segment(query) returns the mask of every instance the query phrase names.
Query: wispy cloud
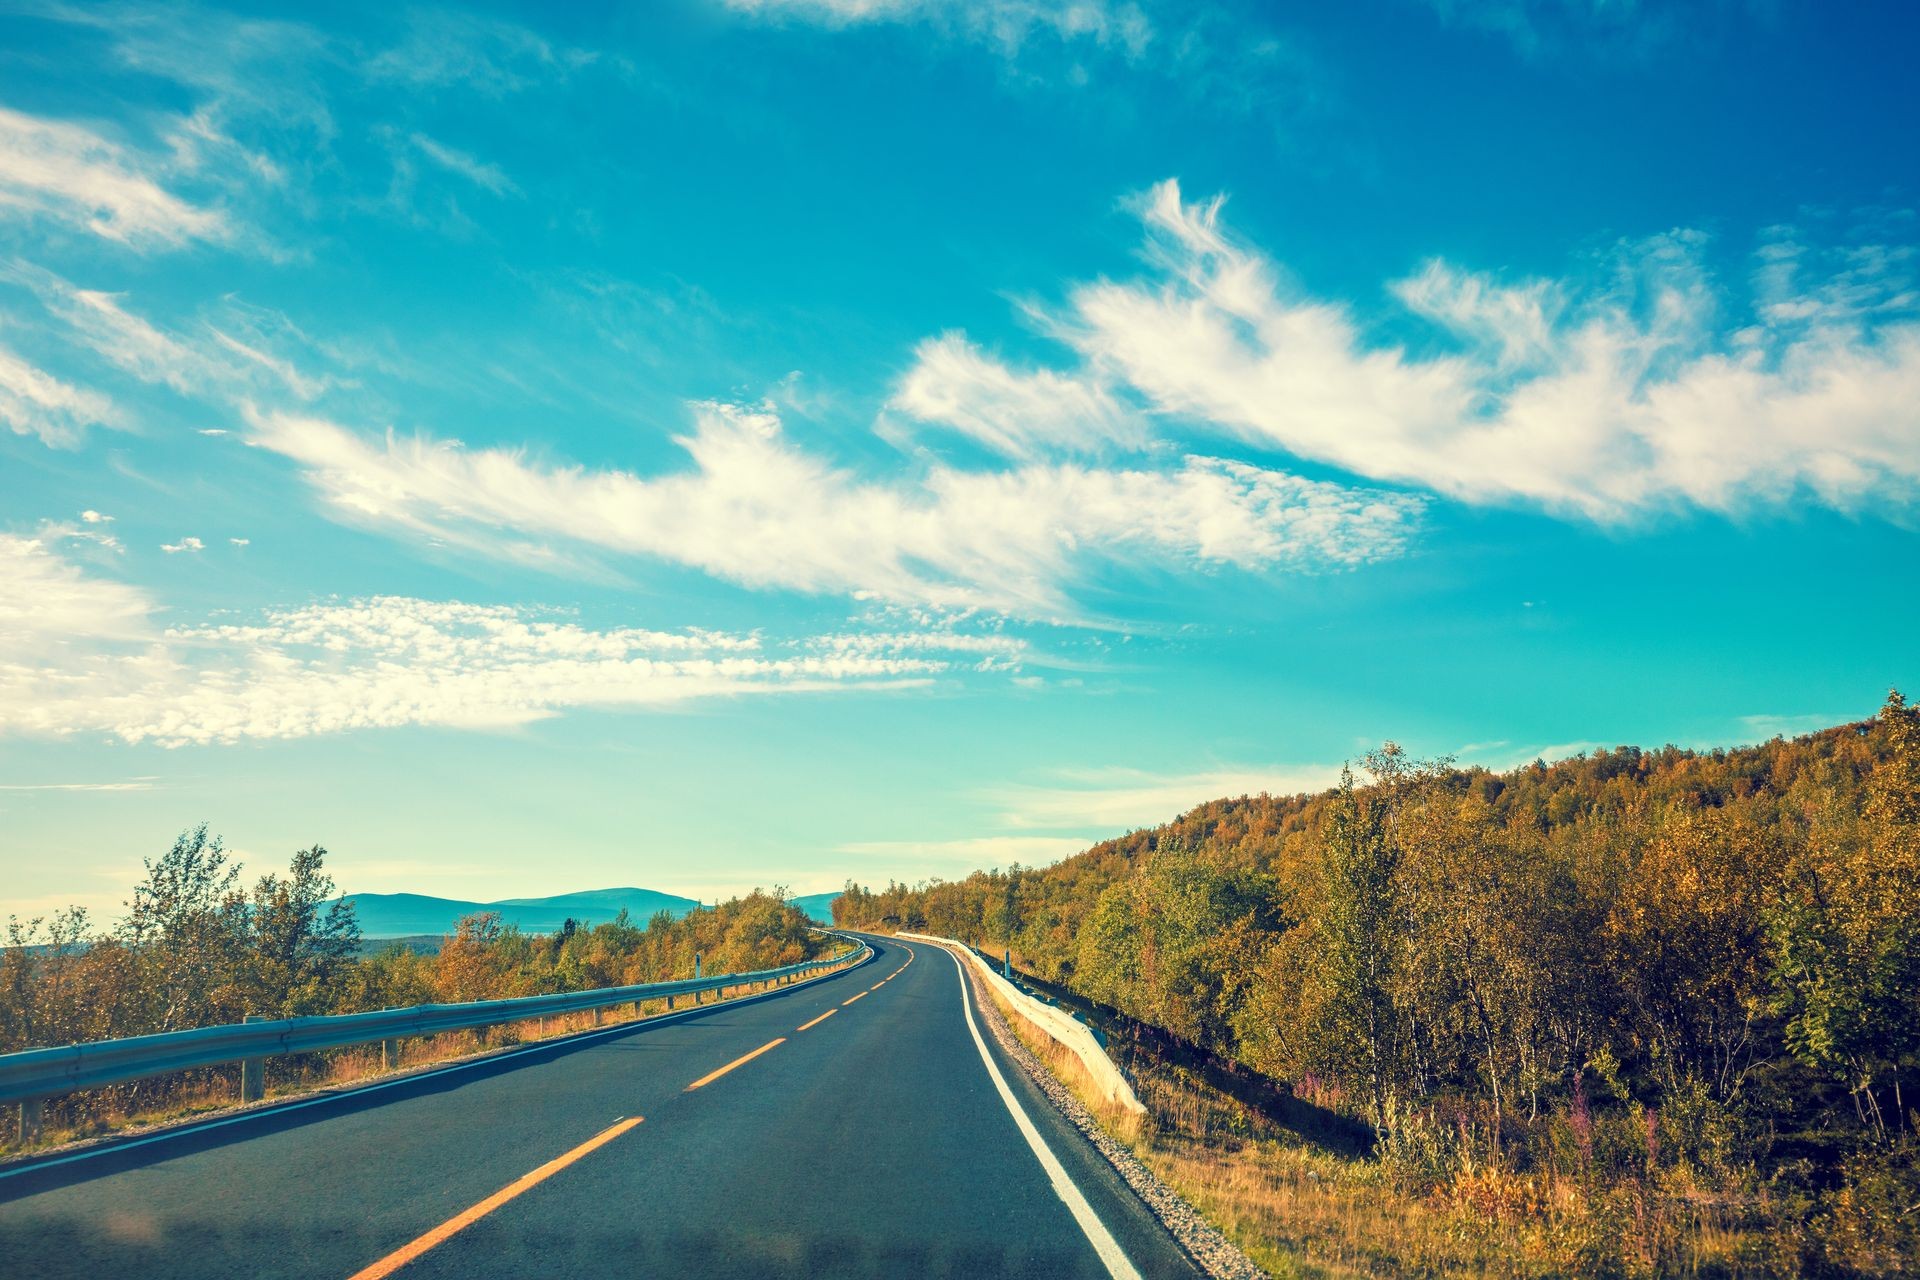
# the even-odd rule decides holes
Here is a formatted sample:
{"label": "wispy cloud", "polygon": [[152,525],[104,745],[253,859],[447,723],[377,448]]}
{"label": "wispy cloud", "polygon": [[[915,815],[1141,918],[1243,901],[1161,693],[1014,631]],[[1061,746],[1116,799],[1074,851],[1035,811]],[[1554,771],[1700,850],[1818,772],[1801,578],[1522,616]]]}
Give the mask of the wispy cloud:
{"label": "wispy cloud", "polygon": [[1266,793],[1279,796],[1318,792],[1338,782],[1340,766],[1230,766],[1198,772],[1162,773],[1123,767],[1061,771],[1051,782],[1006,787],[989,794],[988,799],[999,807],[1001,824],[1017,829],[1090,831],[1105,836],[1165,822],[1208,800]]}
{"label": "wispy cloud", "polygon": [[584,627],[536,609],[389,597],[271,612],[257,622],[157,628],[157,605],[144,591],[88,573],[59,551],[56,538],[0,537],[0,733],[31,736],[92,734],[169,746],[283,738],[412,725],[488,730],[512,728],[578,708],[638,710],[740,696],[913,688],[981,669],[973,637],[955,632],[850,645],[837,638],[780,640],[714,631]]}
{"label": "wispy cloud", "polygon": [[978,870],[1008,867],[1016,863],[1026,867],[1045,866],[1084,850],[1093,840],[1070,836],[995,835],[945,840],[908,840],[853,842],[837,846],[835,853],[861,861],[880,864],[891,874],[902,874],[910,880],[934,876],[956,880]]}
{"label": "wispy cloud", "polygon": [[1503,772],[1527,766],[1536,761],[1552,764],[1620,745],[1591,740],[1573,740],[1555,743],[1515,744],[1500,742],[1462,746],[1454,755],[1457,763],[1463,767],[1478,766],[1497,772]]}
{"label": "wispy cloud", "polygon": [[498,166],[480,160],[472,155],[440,143],[421,133],[415,131],[411,136],[412,144],[426,157],[442,168],[467,180],[497,196],[519,193],[519,188]]}
{"label": "wispy cloud", "polygon": [[[1170,180],[1140,201],[1152,273],[1138,281],[1101,281],[1072,288],[1063,307],[1033,311],[1049,332],[1078,351],[1084,367],[1057,376],[1136,399],[1154,414],[1204,435],[1228,435],[1375,479],[1422,486],[1468,502],[1529,505],[1563,515],[1616,524],[1679,508],[1736,513],[1805,498],[1843,511],[1910,506],[1920,494],[1920,460],[1911,408],[1920,398],[1920,299],[1911,286],[1910,255],[1883,246],[1852,251],[1844,277],[1820,281],[1785,269],[1776,243],[1754,322],[1723,330],[1711,322],[1722,301],[1702,261],[1703,236],[1680,231],[1618,246],[1596,288],[1556,281],[1510,284],[1435,260],[1392,291],[1452,351],[1425,357],[1371,342],[1345,305],[1300,294],[1271,259],[1229,234],[1218,200],[1189,204]],[[1024,433],[1000,425],[1010,399],[1003,379],[953,376],[954,338],[928,345],[903,385],[940,387],[938,419],[1023,445],[1058,429],[1042,410]]]}
{"label": "wispy cloud", "polygon": [[59,526],[49,526],[33,536],[0,534],[0,655],[0,681],[52,657],[68,643],[138,641],[151,635],[152,601],[136,588],[91,574],[59,549],[69,533]]}
{"label": "wispy cloud", "polygon": [[515,92],[591,65],[600,59],[596,51],[554,44],[531,29],[513,23],[449,9],[415,9],[409,14],[403,39],[368,58],[363,67],[368,79],[400,82],[421,89],[459,88],[496,97]]}
{"label": "wispy cloud", "polygon": [[696,406],[694,434],[680,439],[694,469],[658,477],[535,463],[517,451],[471,450],[429,436],[369,438],[324,419],[280,413],[254,413],[250,442],[295,460],[341,519],[481,546],[536,562],[554,562],[553,540],[685,564],[739,584],[959,607],[982,606],[1025,616],[1058,617],[1075,614],[1067,591],[1088,558],[1260,569],[1346,566],[1398,553],[1420,509],[1417,499],[1323,483],[1222,458],[1189,457],[1175,470],[1103,470],[1067,465],[1033,466],[1007,471],[962,471],[938,466],[920,480],[865,481],[789,444],[773,412],[711,403]]}
{"label": "wispy cloud", "polygon": [[119,418],[108,396],[66,383],[32,365],[5,347],[0,345],[0,423],[16,434],[35,436],[48,446],[66,448],[77,446],[90,426],[116,424]]}
{"label": "wispy cloud", "polygon": [[317,79],[321,68],[351,62],[355,54],[315,27],[295,22],[241,15],[185,3],[129,2],[50,6],[49,16],[98,30],[117,65],[144,75],[166,79],[192,92],[199,104],[175,131],[172,140],[182,162],[198,166],[218,158],[275,185],[284,176],[279,162],[239,146],[226,132],[238,123],[265,124],[286,140],[289,133],[324,142],[336,129]]}
{"label": "wispy cloud", "polygon": [[1321,66],[1290,33],[1271,25],[1265,12],[1156,0],[718,0],[740,18],[769,24],[840,31],[889,27],[920,32],[933,41],[983,50],[1000,59],[1012,84],[1057,83],[1076,93],[1087,89],[1106,73],[1153,78],[1155,96],[1182,95],[1212,112],[1258,119],[1284,138],[1298,132],[1301,121],[1321,111],[1335,95]]}
{"label": "wispy cloud", "polygon": [[1528,59],[1570,53],[1641,56],[1690,36],[1697,44],[1705,30],[1731,19],[1738,22],[1764,21],[1773,7],[1767,0],[1717,0],[1713,3],[1670,4],[1652,0],[1420,0],[1446,22],[1486,31],[1507,40],[1519,54]]}
{"label": "wispy cloud", "polygon": [[1739,721],[1752,741],[1769,741],[1774,738],[1792,738],[1856,720],[1859,716],[1828,713],[1805,714],[1763,714],[1743,716]]}
{"label": "wispy cloud", "polygon": [[813,22],[839,27],[877,23],[921,23],[1013,55],[1034,36],[1045,34],[1062,41],[1114,47],[1136,56],[1155,38],[1154,26],[1138,5],[1120,0],[911,0],[723,0],[726,7],[737,12],[774,20]]}
{"label": "wispy cloud", "polygon": [[[91,5],[46,4],[38,16],[94,29],[107,55],[98,70],[168,80],[184,104],[179,114],[150,113],[139,121],[152,141],[145,146],[97,131],[91,123],[42,120],[0,108],[0,218],[10,213],[57,217],[144,251],[208,243],[250,248],[276,259],[295,259],[310,248],[296,230],[284,242],[268,232],[290,213],[304,221],[319,207],[362,208],[378,205],[359,178],[369,171],[344,162],[337,144],[363,127],[390,132],[394,91],[418,100],[454,92],[494,97],[557,81],[600,59],[597,52],[557,45],[526,26],[456,10],[406,7],[355,36],[300,22],[261,18],[193,5],[110,1]],[[406,150],[500,195],[516,190],[502,171],[420,133]],[[335,110],[346,112],[356,128],[342,129]]]}
{"label": "wispy cloud", "polygon": [[987,354],[956,332],[920,343],[910,370],[898,383],[888,407],[921,423],[949,428],[1002,455],[1022,459],[1062,452],[1086,454],[1145,448],[1150,432],[1141,415],[1117,400],[1110,389],[1094,379],[1060,374],[1049,370],[1018,371]]}
{"label": "wispy cloud", "polygon": [[[289,393],[301,401],[313,400],[332,385],[331,377],[306,374],[272,344],[300,334],[280,313],[248,305],[231,296],[221,299],[208,317],[178,329],[160,326],[131,308],[125,295],[86,289],[49,270],[17,260],[0,264],[0,278],[26,286],[39,300],[64,340],[90,350],[113,366],[143,382],[165,386],[181,395],[224,400],[265,390]],[[221,434],[223,429],[203,429],[202,434]]]}
{"label": "wispy cloud", "polygon": [[71,792],[104,793],[150,791],[156,785],[150,780],[134,780],[136,781],[26,784],[0,784],[0,792]]}
{"label": "wispy cloud", "polygon": [[166,158],[143,154],[76,123],[40,118],[0,106],[0,216],[37,217],[68,223],[136,250],[177,249],[195,242],[220,242],[232,239],[233,229],[222,211],[199,206],[167,190],[161,182],[167,171]]}

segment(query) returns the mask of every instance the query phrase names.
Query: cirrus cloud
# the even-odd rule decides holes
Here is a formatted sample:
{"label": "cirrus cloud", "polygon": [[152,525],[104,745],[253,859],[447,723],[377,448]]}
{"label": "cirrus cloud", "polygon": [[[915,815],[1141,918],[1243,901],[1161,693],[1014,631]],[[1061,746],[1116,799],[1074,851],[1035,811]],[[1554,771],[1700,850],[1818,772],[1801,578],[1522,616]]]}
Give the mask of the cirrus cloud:
{"label": "cirrus cloud", "polygon": [[390,596],[269,611],[256,621],[161,627],[159,603],[137,588],[90,573],[60,552],[58,530],[31,537],[0,535],[0,734],[45,737],[90,734],[173,747],[413,726],[490,730],[510,729],[576,709],[653,710],[711,699],[783,693],[907,689],[973,672],[1018,670],[1024,642],[938,629],[910,635],[768,639],[758,634],[587,627],[540,609]]}
{"label": "cirrus cloud", "polygon": [[[1408,317],[1427,326],[1435,354],[1377,342],[1349,305],[1304,293],[1270,257],[1229,233],[1219,198],[1191,204],[1169,180],[1140,200],[1150,272],[1138,281],[1103,280],[1071,287],[1062,306],[1031,309],[1048,333],[1078,353],[1081,367],[1041,376],[1065,386],[1102,388],[1103,401],[1061,424],[1039,411],[1008,425],[1006,387],[1034,377],[1000,370],[954,377],[955,352],[972,350],[952,335],[923,347],[902,388],[941,387],[926,416],[1002,442],[1098,435],[1109,404],[1134,403],[1161,422],[1204,437],[1227,436],[1374,480],[1418,486],[1470,503],[1530,506],[1559,515],[1619,526],[1663,512],[1702,510],[1733,514],[1809,500],[1844,512],[1910,510],[1920,490],[1920,297],[1912,286],[1910,253],[1897,246],[1857,246],[1827,278],[1804,270],[1818,255],[1777,237],[1762,245],[1751,322],[1715,324],[1728,304],[1704,264],[1705,236],[1682,230],[1616,246],[1595,285],[1536,280],[1513,284],[1436,259],[1389,289]],[[1070,398],[1052,397],[1048,411],[1063,411]]]}
{"label": "cirrus cloud", "polygon": [[1344,567],[1399,553],[1420,512],[1419,498],[1319,482],[1233,460],[1193,456],[1173,470],[1113,470],[1058,463],[984,472],[936,467],[920,479],[868,480],[830,465],[786,440],[778,417],[766,409],[707,403],[695,406],[695,430],[677,441],[691,456],[693,469],[655,477],[537,462],[512,449],[470,449],[428,436],[367,436],[325,419],[278,412],[253,412],[249,442],[293,459],[339,517],[352,523],[408,531],[551,565],[562,555],[553,543],[666,560],[744,585],[1056,618],[1076,614],[1069,589],[1092,561],[1262,569]]}
{"label": "cirrus cloud", "polygon": [[0,345],[0,424],[18,435],[34,435],[49,447],[75,447],[89,426],[117,424],[119,418],[110,399],[100,393],[64,382],[31,364],[5,347]]}
{"label": "cirrus cloud", "polygon": [[147,156],[76,123],[39,118],[0,105],[0,214],[46,218],[73,225],[133,249],[177,249],[195,242],[221,242],[232,238],[232,227],[221,211],[196,205],[161,186],[167,167],[165,159]]}

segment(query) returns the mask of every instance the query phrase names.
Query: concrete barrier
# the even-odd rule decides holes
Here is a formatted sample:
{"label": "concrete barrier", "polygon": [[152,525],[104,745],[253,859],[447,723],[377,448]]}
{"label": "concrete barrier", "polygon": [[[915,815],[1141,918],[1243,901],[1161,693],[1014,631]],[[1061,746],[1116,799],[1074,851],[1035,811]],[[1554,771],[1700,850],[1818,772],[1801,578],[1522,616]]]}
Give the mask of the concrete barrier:
{"label": "concrete barrier", "polygon": [[966,945],[950,939],[904,932],[896,936],[943,946],[960,955],[978,971],[1009,1007],[1037,1030],[1076,1054],[1109,1101],[1139,1115],[1146,1110],[1115,1063],[1109,1058],[1091,1029],[1057,1007],[1039,1000],[1013,985]]}

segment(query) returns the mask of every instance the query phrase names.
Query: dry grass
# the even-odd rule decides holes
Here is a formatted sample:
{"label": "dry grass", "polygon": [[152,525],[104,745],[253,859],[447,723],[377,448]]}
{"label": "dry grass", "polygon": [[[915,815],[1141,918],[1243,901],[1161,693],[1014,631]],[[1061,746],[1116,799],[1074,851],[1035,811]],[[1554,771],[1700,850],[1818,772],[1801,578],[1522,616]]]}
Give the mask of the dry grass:
{"label": "dry grass", "polygon": [[1069,1088],[1084,1107],[1095,1116],[1104,1130],[1129,1147],[1134,1147],[1142,1135],[1148,1119],[1110,1099],[1080,1057],[1024,1017],[988,984],[978,984],[974,990],[986,990],[1019,1041],[1043,1063],[1052,1074]]}
{"label": "dry grass", "polygon": [[1795,1274],[1792,1252],[1762,1225],[1775,1215],[1764,1206],[1731,1203],[1726,1195],[1679,1182],[1653,1187],[1592,1187],[1552,1174],[1522,1175],[1491,1168],[1472,1169],[1437,1190],[1415,1194],[1398,1185],[1378,1159],[1340,1154],[1286,1128],[1180,1069],[1137,1061],[1130,1074],[1148,1114],[1142,1118],[1107,1102],[1077,1057],[1016,1015],[1007,1019],[1015,1034],[1069,1088],[1106,1130],[1256,1262],[1276,1277],[1497,1277],[1515,1280],[1597,1276],[1787,1276]]}

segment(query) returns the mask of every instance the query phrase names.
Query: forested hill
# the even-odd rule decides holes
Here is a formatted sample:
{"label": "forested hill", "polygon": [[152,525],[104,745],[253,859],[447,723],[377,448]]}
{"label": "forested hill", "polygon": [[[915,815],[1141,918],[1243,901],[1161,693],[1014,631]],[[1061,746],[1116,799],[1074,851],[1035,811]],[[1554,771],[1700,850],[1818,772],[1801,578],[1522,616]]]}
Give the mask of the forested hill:
{"label": "forested hill", "polygon": [[1321,795],[1217,800],[1049,867],[977,874],[962,881],[873,891],[850,884],[835,908],[842,924],[920,929],[1012,951],[1030,970],[1362,1115],[1393,1143],[1444,1112],[1457,1115],[1459,1159],[1534,1160],[1557,1123],[1641,1125],[1632,1158],[1772,1172],[1792,1165],[1826,1188],[1870,1153],[1914,1181],[1913,1108],[1920,1100],[1920,719],[1896,693],[1875,718],[1788,741],[1717,751],[1623,748],[1500,773],[1413,761],[1390,745],[1368,757],[1359,777]]}

